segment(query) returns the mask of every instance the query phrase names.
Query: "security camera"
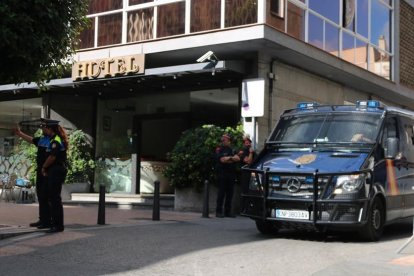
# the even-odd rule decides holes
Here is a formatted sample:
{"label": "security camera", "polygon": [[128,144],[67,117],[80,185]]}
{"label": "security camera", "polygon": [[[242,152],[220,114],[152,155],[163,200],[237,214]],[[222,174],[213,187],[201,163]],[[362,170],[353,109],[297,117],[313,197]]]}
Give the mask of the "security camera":
{"label": "security camera", "polygon": [[214,57],[216,61],[217,59],[218,58],[214,55],[213,51],[208,51],[208,52],[204,54],[204,55],[197,59],[197,62],[202,63],[200,62],[210,61],[212,60],[212,57]]}

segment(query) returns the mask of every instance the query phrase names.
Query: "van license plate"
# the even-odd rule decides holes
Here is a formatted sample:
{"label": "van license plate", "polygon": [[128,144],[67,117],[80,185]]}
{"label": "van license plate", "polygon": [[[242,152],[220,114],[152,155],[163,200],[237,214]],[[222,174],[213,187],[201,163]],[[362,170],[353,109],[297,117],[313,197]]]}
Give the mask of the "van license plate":
{"label": "van license plate", "polygon": [[282,218],[295,219],[299,219],[308,220],[309,218],[309,213],[308,211],[294,210],[290,210],[276,209],[275,214],[276,218]]}

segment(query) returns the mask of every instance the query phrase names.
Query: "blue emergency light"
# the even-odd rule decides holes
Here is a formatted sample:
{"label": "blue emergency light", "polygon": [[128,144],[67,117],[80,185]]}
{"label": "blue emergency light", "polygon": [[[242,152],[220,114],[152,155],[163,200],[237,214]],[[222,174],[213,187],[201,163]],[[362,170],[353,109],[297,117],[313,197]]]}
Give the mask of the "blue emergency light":
{"label": "blue emergency light", "polygon": [[373,100],[369,100],[367,101],[357,101],[357,105],[356,103],[357,108],[363,108],[361,109],[372,108],[376,108],[380,107],[380,102],[378,101]]}
{"label": "blue emergency light", "polygon": [[311,109],[319,105],[318,103],[314,102],[300,102],[302,103],[298,103],[297,106],[298,109]]}

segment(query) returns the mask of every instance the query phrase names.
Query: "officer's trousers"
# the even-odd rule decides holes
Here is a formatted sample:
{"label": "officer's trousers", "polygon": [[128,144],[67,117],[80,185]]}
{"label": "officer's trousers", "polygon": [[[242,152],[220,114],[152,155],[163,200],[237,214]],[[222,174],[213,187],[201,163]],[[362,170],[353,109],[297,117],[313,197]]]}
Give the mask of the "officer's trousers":
{"label": "officer's trousers", "polygon": [[216,213],[222,213],[223,211],[223,202],[224,204],[224,214],[226,215],[230,215],[232,211],[232,202],[234,190],[234,187],[236,179],[236,175],[233,173],[220,173],[218,176],[218,189],[217,198]]}
{"label": "officer's trousers", "polygon": [[66,177],[67,171],[65,167],[60,165],[54,165],[49,168],[48,173],[48,197],[49,201],[52,220],[52,226],[62,230],[64,229],[63,205],[62,203],[61,194],[62,186],[64,182]]}
{"label": "officer's trousers", "polygon": [[38,172],[37,170],[36,181],[36,194],[38,199],[39,207],[39,220],[41,224],[47,226],[51,224],[51,218],[49,202],[48,200],[47,177],[43,176],[40,170]]}

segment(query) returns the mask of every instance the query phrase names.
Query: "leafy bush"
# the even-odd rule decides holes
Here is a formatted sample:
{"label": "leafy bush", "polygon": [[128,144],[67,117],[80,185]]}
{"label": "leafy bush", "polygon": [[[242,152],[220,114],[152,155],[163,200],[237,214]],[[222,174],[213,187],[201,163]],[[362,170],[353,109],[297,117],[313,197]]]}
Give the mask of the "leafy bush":
{"label": "leafy bush", "polygon": [[91,183],[92,181],[95,166],[95,162],[93,156],[93,149],[89,142],[85,133],[81,130],[75,130],[70,133],[69,138],[69,149],[67,153],[68,161],[69,164],[68,169],[68,173],[66,177],[66,183],[88,182]]}
{"label": "leafy bush", "polygon": [[170,181],[172,185],[178,188],[194,187],[196,190],[201,191],[203,186],[204,180],[208,180],[211,183],[216,183],[215,158],[215,150],[220,144],[220,139],[223,133],[229,133],[233,138],[232,146],[236,149],[242,148],[242,139],[243,133],[241,124],[234,128],[229,127],[223,128],[212,125],[205,125],[203,126],[185,131],[180,138],[173,149],[168,155],[170,165],[165,169],[163,173]]}

